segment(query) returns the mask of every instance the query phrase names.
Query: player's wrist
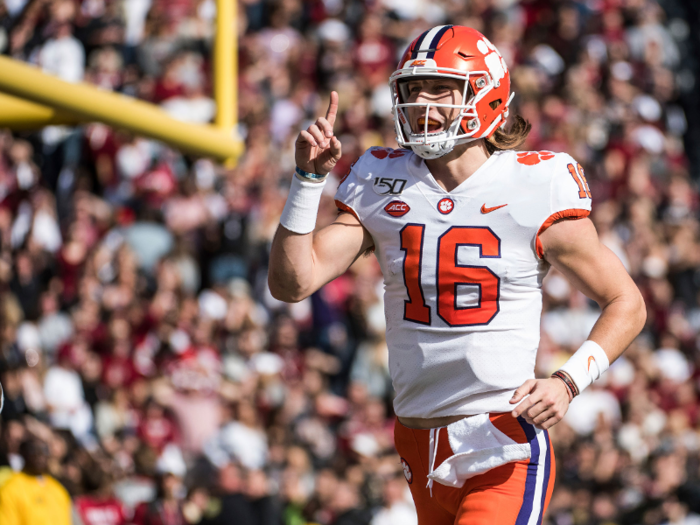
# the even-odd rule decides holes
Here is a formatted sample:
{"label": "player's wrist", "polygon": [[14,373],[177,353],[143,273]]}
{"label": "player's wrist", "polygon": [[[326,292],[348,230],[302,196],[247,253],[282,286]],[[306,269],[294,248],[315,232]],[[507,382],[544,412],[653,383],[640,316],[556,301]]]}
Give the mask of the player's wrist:
{"label": "player's wrist", "polygon": [[578,395],[596,380],[609,368],[610,364],[607,355],[600,345],[590,340],[586,340],[581,346],[561,368],[553,375],[564,381],[567,387],[571,386],[574,397]]}
{"label": "player's wrist", "polygon": [[575,386],[567,374],[566,374],[560,370],[552,374],[551,378],[559,381],[564,387],[567,393],[569,402],[571,402],[575,396]]}
{"label": "player's wrist", "polygon": [[295,169],[295,174],[303,181],[317,183],[325,181],[328,176],[328,172],[324,174],[311,172],[301,168],[297,166]]}
{"label": "player's wrist", "polygon": [[312,232],[315,228],[319,206],[322,194],[327,181],[327,176],[321,179],[311,180],[307,178],[302,178],[297,171],[303,171],[298,168],[293,177],[286,203],[280,218],[280,224],[289,231],[300,234],[307,234]]}

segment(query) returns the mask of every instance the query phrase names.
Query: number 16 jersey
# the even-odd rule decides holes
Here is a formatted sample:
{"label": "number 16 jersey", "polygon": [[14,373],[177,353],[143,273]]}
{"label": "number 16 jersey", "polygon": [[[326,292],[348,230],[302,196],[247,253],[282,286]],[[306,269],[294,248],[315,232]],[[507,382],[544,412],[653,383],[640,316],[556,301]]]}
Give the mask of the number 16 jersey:
{"label": "number 16 jersey", "polygon": [[410,151],[372,148],[359,158],[339,186],[335,199],[339,209],[354,214],[371,235],[384,277],[386,328],[390,372],[396,393],[394,406],[397,416],[425,418],[509,411],[512,392],[533,375],[539,342],[542,301],[541,283],[550,265],[544,260],[539,234],[557,219],[587,217],[591,208],[591,198],[582,167],[568,155],[548,152],[497,152],[457,188],[448,193],[437,184],[422,158]]}

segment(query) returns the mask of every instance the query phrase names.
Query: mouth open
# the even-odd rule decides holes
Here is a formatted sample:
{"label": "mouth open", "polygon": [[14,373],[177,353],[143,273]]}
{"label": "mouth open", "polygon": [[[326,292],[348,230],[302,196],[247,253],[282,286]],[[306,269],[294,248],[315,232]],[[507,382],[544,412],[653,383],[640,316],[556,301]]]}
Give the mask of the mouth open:
{"label": "mouth open", "polygon": [[[442,131],[444,125],[440,122],[431,118],[428,118],[428,124],[427,129],[429,133],[433,133],[437,132]],[[425,129],[425,123],[426,119],[423,117],[421,117],[417,120],[418,132],[423,132]]]}

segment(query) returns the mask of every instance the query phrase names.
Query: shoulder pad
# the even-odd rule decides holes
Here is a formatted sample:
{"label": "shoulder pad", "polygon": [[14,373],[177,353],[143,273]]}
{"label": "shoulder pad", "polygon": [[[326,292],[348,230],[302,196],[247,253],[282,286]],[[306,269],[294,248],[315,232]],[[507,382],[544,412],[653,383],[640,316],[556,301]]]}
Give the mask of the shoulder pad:
{"label": "shoulder pad", "polygon": [[385,170],[392,168],[396,162],[404,161],[408,156],[413,155],[412,151],[404,149],[395,149],[380,147],[372,147],[365,152],[360,158],[361,163],[357,167],[359,177],[363,178],[367,178],[370,173],[375,174],[380,173]]}

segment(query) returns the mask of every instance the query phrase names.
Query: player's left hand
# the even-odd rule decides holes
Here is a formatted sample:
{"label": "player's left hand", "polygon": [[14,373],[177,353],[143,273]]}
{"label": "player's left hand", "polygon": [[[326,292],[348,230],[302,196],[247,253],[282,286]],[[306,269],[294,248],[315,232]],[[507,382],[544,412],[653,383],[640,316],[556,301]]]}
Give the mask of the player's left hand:
{"label": "player's left hand", "polygon": [[567,412],[570,401],[568,390],[563,382],[558,378],[538,379],[529,379],[516,390],[509,403],[514,404],[520,403],[512,412],[513,417],[518,417],[522,415],[527,422],[543,430],[550,428],[561,420]]}

